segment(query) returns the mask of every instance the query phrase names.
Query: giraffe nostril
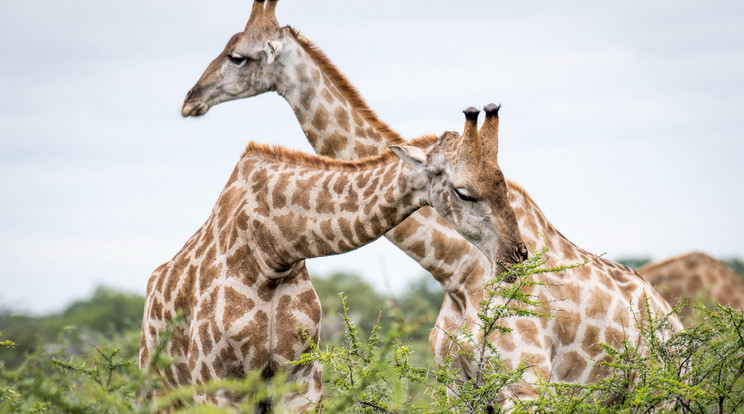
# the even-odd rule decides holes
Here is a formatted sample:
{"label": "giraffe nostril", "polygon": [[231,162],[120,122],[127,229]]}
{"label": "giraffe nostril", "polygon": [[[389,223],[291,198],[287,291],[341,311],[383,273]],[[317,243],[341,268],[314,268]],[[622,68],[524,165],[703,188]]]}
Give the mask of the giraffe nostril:
{"label": "giraffe nostril", "polygon": [[196,86],[194,87],[192,87],[188,92],[186,98],[187,100],[191,98],[194,94],[196,90]]}
{"label": "giraffe nostril", "polygon": [[515,255],[517,259],[521,262],[528,259],[528,251],[525,246],[522,244],[515,248]]}

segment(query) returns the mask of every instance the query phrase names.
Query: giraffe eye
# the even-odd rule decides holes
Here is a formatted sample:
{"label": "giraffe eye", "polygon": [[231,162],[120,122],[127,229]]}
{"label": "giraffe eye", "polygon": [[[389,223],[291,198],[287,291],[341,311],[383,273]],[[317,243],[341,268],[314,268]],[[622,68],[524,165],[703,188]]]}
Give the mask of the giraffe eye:
{"label": "giraffe eye", "polygon": [[233,64],[240,67],[241,66],[247,61],[247,58],[234,53],[232,53],[228,55],[228,60]]}
{"label": "giraffe eye", "polygon": [[463,188],[460,188],[452,187],[453,190],[459,199],[461,200],[470,202],[474,202],[478,201],[476,198],[470,195],[470,192]]}

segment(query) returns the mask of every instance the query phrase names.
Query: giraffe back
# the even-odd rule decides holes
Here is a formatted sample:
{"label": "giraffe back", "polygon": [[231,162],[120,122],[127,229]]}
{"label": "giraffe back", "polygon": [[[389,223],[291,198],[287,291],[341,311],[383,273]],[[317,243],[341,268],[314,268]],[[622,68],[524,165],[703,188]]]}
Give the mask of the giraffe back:
{"label": "giraffe back", "polygon": [[719,304],[726,305],[738,310],[744,310],[744,278],[724,263],[704,253],[698,252],[692,252],[657,263],[647,264],[638,269],[639,273],[645,277],[671,305],[677,305],[681,299],[689,302],[681,311],[685,324],[692,324],[695,320],[695,312],[691,305],[697,303],[708,305]]}

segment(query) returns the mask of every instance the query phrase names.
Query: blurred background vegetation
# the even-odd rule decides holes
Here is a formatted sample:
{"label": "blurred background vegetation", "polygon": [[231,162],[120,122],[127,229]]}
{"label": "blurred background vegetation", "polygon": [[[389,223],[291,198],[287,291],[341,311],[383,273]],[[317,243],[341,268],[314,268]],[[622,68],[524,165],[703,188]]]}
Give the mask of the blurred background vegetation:
{"label": "blurred background vegetation", "polygon": [[[105,287],[100,287],[88,298],[74,302],[59,313],[37,316],[16,313],[11,309],[0,310],[0,331],[3,339],[10,339],[17,345],[12,349],[0,349],[0,360],[9,370],[18,367],[26,357],[42,346],[53,351],[63,344],[68,357],[85,354],[94,345],[116,346],[122,349],[121,356],[135,358],[138,352],[144,299],[141,295],[113,290]],[[382,326],[390,326],[393,306],[397,307],[410,323],[418,328],[411,333],[411,341],[418,363],[433,362],[428,344],[429,331],[433,326],[443,299],[443,293],[440,287],[431,277],[422,275],[411,284],[401,296],[392,298],[375,291],[372,286],[356,275],[345,273],[336,273],[325,277],[315,277],[313,282],[323,308],[322,331],[322,345],[339,345],[344,335],[344,324],[340,315],[341,307],[340,292],[345,294],[351,307],[350,316],[363,333],[369,334],[379,317]]]}
{"label": "blurred background vegetation", "polygon": [[[134,402],[138,400],[138,392],[150,381],[137,367],[144,296],[100,287],[89,298],[74,302],[58,313],[43,315],[20,314],[8,309],[0,309],[0,414],[16,412],[132,412],[146,409],[134,410]],[[346,273],[336,273],[323,277],[314,277],[313,282],[323,308],[321,348],[335,347],[348,350],[349,334],[343,316],[341,293],[346,297],[349,316],[362,338],[367,338],[378,323],[385,332],[390,327],[406,325],[403,337],[395,337],[397,349],[405,348],[406,361],[420,373],[436,372],[437,368],[428,343],[429,333],[435,323],[444,295],[439,285],[427,274],[416,279],[400,294],[392,297],[379,292],[357,275]],[[712,334],[709,325],[697,325],[695,344],[708,344],[722,332],[732,335],[742,326],[730,327],[728,318],[712,321],[722,326]],[[724,372],[720,361],[726,361],[726,368],[735,370],[741,360],[740,349],[732,346],[735,341],[727,337],[721,346],[727,355],[739,358],[731,369],[727,358],[714,358],[710,364],[699,366],[712,367],[710,372]],[[407,402],[431,403],[424,390],[430,385],[414,382],[406,385],[408,394],[417,397]],[[727,376],[733,378],[727,395],[744,394],[744,364],[737,372]],[[630,267],[636,268],[647,263],[649,259],[636,257],[617,260]],[[744,276],[744,262],[738,259],[723,260],[738,273]],[[368,358],[385,358],[381,366],[388,367],[390,354]],[[328,384],[334,375],[331,369],[326,369],[324,375]],[[735,404],[744,404],[744,398],[736,397]],[[367,359],[360,367],[364,373],[368,363]],[[555,403],[549,398],[539,404]],[[385,378],[398,372],[396,367]],[[373,390],[386,389],[375,386]]]}

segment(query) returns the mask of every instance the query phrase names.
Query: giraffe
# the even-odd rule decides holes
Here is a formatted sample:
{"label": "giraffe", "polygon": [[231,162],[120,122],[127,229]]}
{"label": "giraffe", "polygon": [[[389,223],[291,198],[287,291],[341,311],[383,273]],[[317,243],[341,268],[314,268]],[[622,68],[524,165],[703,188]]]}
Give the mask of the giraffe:
{"label": "giraffe", "polygon": [[[166,352],[176,363],[162,374],[169,387],[219,378],[240,377],[250,370],[259,370],[267,377],[284,368],[290,380],[308,384],[306,391],[292,395],[283,403],[294,411],[305,412],[320,400],[322,368],[317,364],[295,366],[287,365],[312,348],[303,331],[317,344],[320,325],[320,305],[306,269],[304,259],[347,252],[373,241],[423,206],[431,206],[489,259],[495,269],[506,268],[527,258],[527,252],[518,232],[516,219],[507,200],[505,179],[494,157],[482,155],[494,152],[497,141],[489,135],[479,136],[476,126],[478,110],[468,108],[464,133],[446,132],[438,138],[429,136],[409,145],[397,145],[377,156],[352,163],[250,143],[219,197],[210,217],[171,260],[156,269],[148,282],[139,365],[145,365],[163,330],[179,311],[185,315]],[[197,396],[221,404],[231,403],[231,396],[223,392],[213,396]]]}
{"label": "giraffe", "polygon": [[280,27],[275,16],[276,0],[255,0],[244,31],[233,35],[220,55],[207,67],[199,81],[188,93],[181,112],[184,117],[205,115],[211,106],[230,100],[250,97],[274,90],[289,102],[305,134],[316,153],[334,158],[353,160],[379,154],[390,145],[405,142],[398,134],[378,119],[375,113],[369,108],[356,90],[330,62],[320,50],[291,27]]}
{"label": "giraffe", "polygon": [[[253,3],[251,14],[243,32],[233,35],[222,52],[209,65],[186,97],[182,109],[182,116],[202,116],[214,105],[236,99],[247,98],[275,90],[289,103],[305,135],[316,153],[337,159],[356,160],[385,151],[391,145],[398,145],[404,142],[403,138],[378,118],[351,84],[322,51],[292,27],[280,27],[275,15],[276,1],[257,1]],[[427,206],[412,215],[384,236],[415,260],[441,284],[445,292],[445,305],[453,300],[459,308],[477,304],[477,300],[472,299],[461,289],[462,281],[472,274],[479,278],[491,268],[488,260],[461,237],[440,217]]]}
{"label": "giraffe", "polygon": [[[524,239],[530,248],[550,247],[551,251],[547,265],[556,266],[588,260],[586,265],[542,281],[561,282],[551,289],[541,288],[534,293],[542,298],[562,298],[564,306],[551,311],[560,316],[547,322],[516,317],[509,322],[513,330],[510,334],[490,338],[499,348],[502,360],[512,368],[522,360],[529,359],[534,367],[524,382],[506,393],[499,402],[506,408],[510,398],[529,398],[536,393],[531,385],[538,379],[589,383],[603,373],[597,362],[607,357],[597,343],[604,342],[617,345],[626,331],[632,339],[638,337],[629,314],[640,312],[640,299],[646,294],[655,313],[667,314],[671,308],[636,272],[588,253],[566,239],[549,223],[536,204],[520,186],[507,181],[509,200],[514,210]],[[291,106],[308,140],[317,153],[340,159],[357,159],[400,143],[402,137],[379,120],[355,89],[320,49],[293,28],[280,26],[275,17],[275,2],[269,1],[265,9],[256,2],[245,30],[234,35],[219,56],[213,60],[186,97],[182,110],[183,116],[202,116],[214,105],[271,91],[279,93]],[[477,315],[484,285],[491,276],[487,258],[453,230],[445,221],[429,208],[424,207],[386,234],[387,238],[422,265],[442,286],[445,296],[435,327],[431,332],[430,343],[436,360],[441,364],[451,351],[447,333],[457,334],[459,326],[468,326],[477,331]],[[464,376],[472,376],[472,363],[459,361]],[[498,119],[498,107],[487,108],[486,117]],[[670,316],[675,329],[680,326],[676,317]],[[255,24],[259,19],[266,19],[271,23]],[[497,130],[498,123],[490,123],[490,128]]]}
{"label": "giraffe", "polygon": [[[680,299],[687,299],[691,302],[711,302],[729,306],[740,311],[744,310],[744,278],[724,263],[704,253],[693,251],[661,262],[646,264],[637,271],[650,282],[670,304],[677,305]],[[683,322],[688,326],[695,321],[694,309],[688,304],[680,312]]]}
{"label": "giraffe", "polygon": [[[590,383],[607,376],[608,370],[598,362],[609,361],[609,357],[599,344],[605,343],[618,348],[625,338],[643,350],[645,346],[639,334],[638,325],[646,325],[651,317],[668,320],[659,335],[663,340],[682,328],[682,324],[663,297],[636,271],[590,253],[571,242],[552,225],[536,203],[522,187],[508,180],[508,198],[516,217],[523,240],[531,250],[547,248],[549,253],[545,265],[551,268],[584,264],[559,272],[532,276],[531,281],[543,283],[526,289],[534,299],[543,303],[537,307],[539,311],[552,315],[551,319],[509,318],[503,324],[513,330],[508,333],[496,332],[487,339],[499,349],[499,355],[508,368],[514,369],[520,361],[531,365],[523,380],[500,395],[496,402],[506,411],[513,407],[515,401],[535,398],[537,394],[534,385],[538,381],[549,382]],[[477,335],[480,329],[477,317],[478,307],[466,306],[464,312],[449,311],[446,306],[457,306],[453,299],[449,304],[446,297],[435,328],[431,331],[430,340],[436,360],[441,364],[446,356],[456,354],[449,335],[456,335],[461,326],[469,327],[469,332]],[[483,284],[489,279],[483,273],[480,278],[467,277],[464,284],[470,299],[480,303],[484,298]],[[498,137],[498,107],[490,107],[496,122],[484,124],[480,132]],[[476,369],[474,360],[460,358],[457,362],[467,378],[473,378]]]}

